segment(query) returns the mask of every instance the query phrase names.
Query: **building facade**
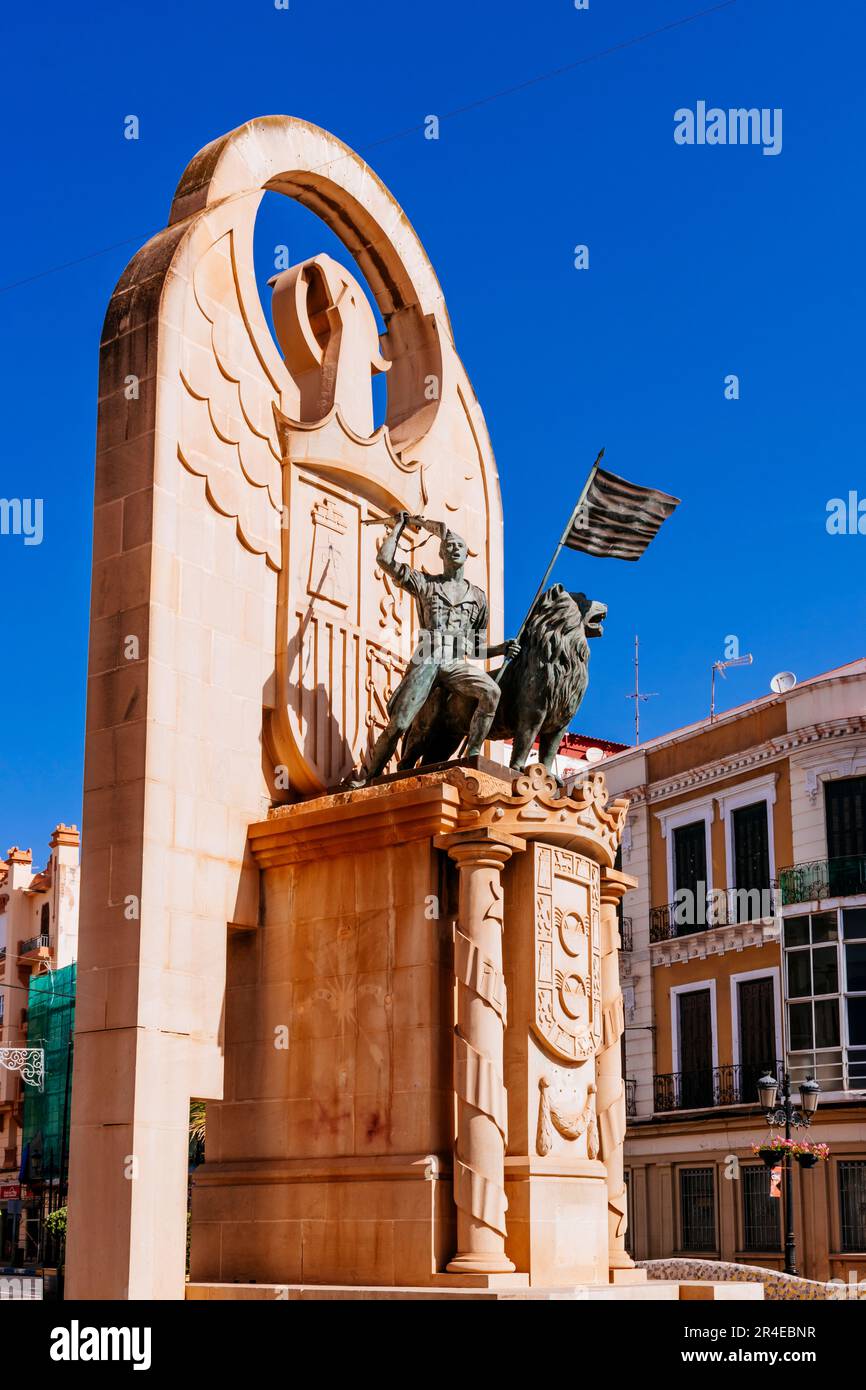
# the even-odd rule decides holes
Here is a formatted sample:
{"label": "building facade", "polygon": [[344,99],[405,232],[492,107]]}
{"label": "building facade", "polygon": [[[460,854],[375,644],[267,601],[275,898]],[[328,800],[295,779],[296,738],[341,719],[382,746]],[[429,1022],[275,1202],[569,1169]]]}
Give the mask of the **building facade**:
{"label": "building facade", "polygon": [[[41,1045],[43,1040],[32,1037],[28,1020],[28,996],[32,977],[66,968],[77,958],[79,886],[79,833],[76,827],[59,824],[51,836],[48,862],[43,870],[34,870],[31,851],[13,847],[0,866],[0,1048],[7,1049]],[[0,1065],[0,1265],[21,1265],[34,1255],[35,1222],[27,1220],[33,1201],[26,1183],[21,1184],[25,1086],[20,1073],[13,1065]],[[10,1064],[16,1060],[7,1053],[2,1054]]]}
{"label": "building facade", "polygon": [[861,660],[605,759],[610,792],[631,798],[621,866],[640,883],[624,900],[622,972],[626,1011],[625,1058],[629,1106],[630,1245],[636,1259],[686,1255],[783,1267],[783,1202],[770,1194],[770,1174],[751,1149],[769,1130],[756,1096],[761,1073],[790,1071],[793,1088],[812,1075],[821,1083],[820,1109],[806,1138],[830,1144],[831,1159],[807,1171],[794,1164],[794,1212],[799,1272],[816,1279],[866,1277],[866,660]]}
{"label": "building facade", "polygon": [[[566,732],[553,762],[552,771],[567,787],[592,768],[617,753],[626,750],[628,745],[609,740],[572,732]],[[509,739],[496,741],[491,744],[491,759],[505,765],[509,765],[513,742]],[[528,759],[530,763],[536,759],[538,750],[537,740]]]}

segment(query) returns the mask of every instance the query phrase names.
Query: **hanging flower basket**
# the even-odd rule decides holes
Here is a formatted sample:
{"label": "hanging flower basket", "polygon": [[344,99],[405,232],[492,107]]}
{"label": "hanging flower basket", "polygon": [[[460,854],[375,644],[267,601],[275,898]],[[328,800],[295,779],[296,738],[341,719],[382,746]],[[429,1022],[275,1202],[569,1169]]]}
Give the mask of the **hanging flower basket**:
{"label": "hanging flower basket", "polygon": [[752,1148],[756,1156],[760,1157],[768,1168],[773,1168],[782,1162],[786,1154],[794,1152],[798,1147],[793,1140],[788,1140],[778,1135],[771,1135],[768,1139],[759,1144],[753,1144]]}
{"label": "hanging flower basket", "polygon": [[826,1161],[829,1155],[829,1146],[825,1143],[814,1143],[804,1142],[797,1145],[794,1151],[794,1156],[802,1168],[806,1169],[814,1167],[820,1162]]}

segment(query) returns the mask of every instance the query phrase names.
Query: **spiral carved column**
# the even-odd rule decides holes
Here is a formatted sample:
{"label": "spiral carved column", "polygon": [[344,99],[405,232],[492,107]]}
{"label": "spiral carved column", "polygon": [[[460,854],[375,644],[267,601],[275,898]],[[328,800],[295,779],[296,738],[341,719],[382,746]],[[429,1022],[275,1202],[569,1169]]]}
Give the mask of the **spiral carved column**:
{"label": "spiral carved column", "polygon": [[604,869],[600,888],[602,945],[601,972],[603,1029],[602,1045],[596,1057],[597,1111],[602,1159],[607,1169],[609,1241],[609,1263],[612,1279],[618,1270],[634,1270],[634,1262],[624,1248],[627,1223],[627,1194],[624,1175],[624,1144],[627,1124],[625,1086],[622,1071],[622,1038],[624,1030],[623,1000],[619,976],[619,927],[617,917],[617,904],[628,889],[637,885],[636,881],[616,871]]}
{"label": "spiral carved column", "polygon": [[513,1272],[514,1266],[505,1254],[505,1211],[504,1161],[507,1132],[507,1101],[503,1077],[506,1004],[502,948],[503,902],[501,871],[513,852],[525,849],[524,840],[487,828],[441,836],[436,843],[459,865],[459,908],[454,957],[457,989],[457,1022],[454,1040],[454,1086],[456,1098],[457,1126],[454,1160],[454,1195],[457,1208],[457,1254],[447,1267],[449,1273],[494,1274]]}

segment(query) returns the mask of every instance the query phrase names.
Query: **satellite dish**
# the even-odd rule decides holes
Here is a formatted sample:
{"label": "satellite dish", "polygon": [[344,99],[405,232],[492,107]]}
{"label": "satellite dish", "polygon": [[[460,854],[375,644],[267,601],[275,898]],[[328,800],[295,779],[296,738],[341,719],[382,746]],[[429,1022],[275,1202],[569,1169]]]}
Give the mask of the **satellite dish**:
{"label": "satellite dish", "polygon": [[600,748],[596,746],[590,746],[585,750],[584,757],[588,763],[593,764],[600,762],[605,756],[604,751]]}
{"label": "satellite dish", "polygon": [[773,676],[770,683],[770,688],[773,693],[778,694],[782,694],[792,689],[797,684],[797,677],[792,671],[781,671]]}

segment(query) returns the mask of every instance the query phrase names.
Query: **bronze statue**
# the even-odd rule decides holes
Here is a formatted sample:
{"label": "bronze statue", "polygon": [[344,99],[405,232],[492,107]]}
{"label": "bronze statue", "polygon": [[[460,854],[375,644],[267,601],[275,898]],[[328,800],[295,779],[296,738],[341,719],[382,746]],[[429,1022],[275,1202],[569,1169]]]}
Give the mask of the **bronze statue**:
{"label": "bronze statue", "polygon": [[394,516],[392,528],[378,550],[378,564],[399,586],[413,596],[418,607],[421,631],[407,671],[388,703],[389,722],[369,754],[361,774],[352,777],[350,785],[359,786],[380,774],[396,751],[401,739],[407,734],[434,688],[460,697],[460,709],[466,719],[457,742],[466,736],[466,756],[477,755],[488,737],[500,697],[500,689],[492,675],[471,662],[494,656],[516,657],[521,649],[515,639],[493,646],[487,646],[488,606],[485,592],[463,577],[468,552],[466,542],[441,522],[417,518],[410,519],[440,539],[441,575],[427,575],[394,558],[398,542],[411,517],[403,510]]}
{"label": "bronze statue", "polygon": [[[572,594],[556,583],[536,602],[520,634],[520,654],[498,674],[502,691],[488,735],[494,739],[513,739],[511,767],[524,768],[537,737],[539,744],[537,760],[550,770],[566,730],[582,702],[588,686],[589,640],[602,634],[608,607],[579,593]],[[400,768],[412,768],[417,762],[432,763],[448,760],[458,747],[467,726],[467,706],[460,692],[436,687],[414,720],[403,745]]]}
{"label": "bronze statue", "polygon": [[[599,556],[634,561],[639,559],[679,500],[658,490],[634,484],[600,467],[604,449],[597,457],[548,564],[517,638],[489,648],[484,640],[488,619],[486,595],[462,576],[468,549],[464,541],[443,524],[399,512],[377,556],[380,566],[417,599],[422,621],[421,639],[409,669],[388,703],[389,723],[372,750],[364,772],[349,784],[358,786],[381,773],[403,739],[399,769],[447,761],[460,748],[470,757],[479,754],[485,738],[512,739],[511,767],[524,768],[537,739],[539,760],[550,772],[563,737],[588,688],[589,639],[602,635],[607,606],[556,584],[544,591],[562,549],[568,548]],[[410,521],[439,536],[443,575],[427,576],[394,559],[399,536]],[[507,658],[493,678],[468,660],[501,654]]]}

